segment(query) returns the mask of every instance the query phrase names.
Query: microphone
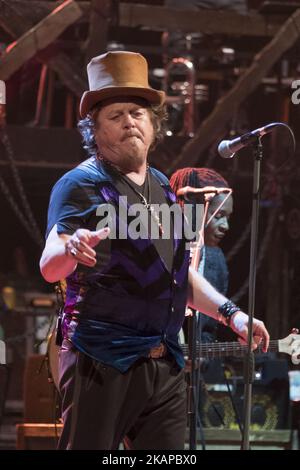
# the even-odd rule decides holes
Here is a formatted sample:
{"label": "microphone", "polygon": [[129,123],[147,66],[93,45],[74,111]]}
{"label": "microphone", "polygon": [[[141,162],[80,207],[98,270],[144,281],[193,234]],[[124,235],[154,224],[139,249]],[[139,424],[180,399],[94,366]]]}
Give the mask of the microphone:
{"label": "microphone", "polygon": [[237,151],[255,141],[257,137],[263,136],[273,131],[273,129],[279,126],[285,126],[285,124],[278,122],[274,122],[250,132],[232,140],[225,140],[221,141],[218,147],[218,151],[221,157],[226,158],[232,158]]}
{"label": "microphone", "polygon": [[185,187],[179,189],[176,194],[177,196],[184,197],[188,198],[189,196],[193,198],[194,200],[197,196],[203,198],[204,195],[207,194],[215,195],[226,192],[231,192],[232,190],[231,188],[225,187],[220,187],[220,188],[212,186],[208,186],[201,188],[197,188],[189,186],[185,186]]}

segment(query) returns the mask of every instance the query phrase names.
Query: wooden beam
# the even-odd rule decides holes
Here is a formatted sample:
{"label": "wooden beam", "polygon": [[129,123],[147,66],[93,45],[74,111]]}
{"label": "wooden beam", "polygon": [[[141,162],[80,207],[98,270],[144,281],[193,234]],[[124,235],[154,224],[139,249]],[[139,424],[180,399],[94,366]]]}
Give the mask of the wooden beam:
{"label": "wooden beam", "polygon": [[[61,52],[53,56],[39,52],[38,57],[43,63],[49,64],[49,67],[55,71],[63,84],[71,90],[77,97],[81,97],[82,93],[87,89],[87,80],[83,75],[82,71],[69,56]],[[26,1],[26,11],[24,8],[24,3],[20,0],[0,0],[0,24],[5,30],[10,31],[10,33],[13,38],[17,38],[24,33],[34,25],[30,15],[26,16],[25,11],[30,12],[33,10],[32,3],[29,11],[28,8],[28,1]],[[37,11],[45,16],[51,12],[50,6],[46,11],[43,4],[49,2],[33,2],[39,4]],[[23,8],[20,7],[20,11],[23,15],[19,15],[17,7],[21,5],[23,3]],[[51,3],[52,9],[55,4]]]}
{"label": "wooden beam", "polygon": [[257,87],[267,73],[284,52],[291,48],[298,39],[300,34],[300,8],[288,19],[276,35],[254,58],[252,64],[238,80],[230,91],[218,101],[213,111],[204,121],[196,133],[195,137],[184,146],[180,155],[172,163],[168,170],[170,173],[176,169],[183,166],[191,166],[197,162],[201,153],[217,140],[225,130],[227,124],[234,115],[241,104]]}
{"label": "wooden beam", "polygon": [[23,35],[16,41],[10,45],[0,58],[0,78],[5,81],[24,64],[28,60],[34,56],[39,51],[43,50],[57,38],[69,25],[73,24],[76,20],[82,16],[82,12],[74,0],[67,0],[56,8],[45,18]]}
{"label": "wooden beam", "polygon": [[94,57],[106,51],[108,30],[111,10],[111,0],[92,0],[90,8],[90,17],[89,34],[87,42],[86,51],[86,64],[90,61],[92,57]]}
{"label": "wooden beam", "polygon": [[[285,20],[287,16],[275,15],[277,16],[263,15],[253,12],[242,15],[233,11],[219,11],[206,9],[192,10],[184,10],[160,6],[124,3],[119,2],[119,26],[136,28],[141,27],[146,27],[152,30],[161,30],[191,32],[200,32],[204,34],[212,34],[236,36],[250,36],[273,37]],[[16,5],[18,10],[29,19],[34,22],[39,21],[53,9],[53,5],[61,4],[61,2],[40,1],[32,0],[29,4],[28,0],[8,0],[11,5]],[[83,17],[88,22],[90,17],[91,2],[87,1],[77,1],[83,12]],[[1,6],[2,0],[0,2],[0,25],[3,13],[3,9]]]}
{"label": "wooden beam", "polygon": [[74,63],[74,62],[70,57],[63,53],[59,53],[53,57],[44,61],[48,63],[49,67],[56,72],[59,77],[66,87],[72,91],[78,98],[81,98],[83,92],[88,89],[88,85],[87,80],[84,79],[82,73],[82,69]]}
{"label": "wooden beam", "polygon": [[188,32],[199,32],[205,34],[227,34],[231,36],[273,36],[278,29],[278,24],[269,23],[266,17],[255,13],[251,13],[244,15],[224,10],[220,11],[206,9],[192,10],[187,10],[150,5],[145,5],[120,3],[119,9],[120,21],[120,26],[133,27],[147,27],[151,29]]}
{"label": "wooden beam", "polygon": [[[8,34],[14,38],[21,36],[24,32],[30,29],[34,23],[24,15],[20,11],[15,4],[15,2],[8,0],[0,0],[0,25]],[[28,1],[27,3],[27,9],[28,7]],[[23,0],[21,3],[24,4]]]}

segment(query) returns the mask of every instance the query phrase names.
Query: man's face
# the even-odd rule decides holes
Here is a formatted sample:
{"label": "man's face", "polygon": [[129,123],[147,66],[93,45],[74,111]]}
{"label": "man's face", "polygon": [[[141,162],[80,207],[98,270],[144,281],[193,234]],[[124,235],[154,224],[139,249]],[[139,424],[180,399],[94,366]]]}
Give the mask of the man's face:
{"label": "man's face", "polygon": [[[213,218],[205,230],[205,245],[210,246],[217,246],[224,237],[229,229],[229,220],[231,215],[233,211],[233,201],[232,196],[229,196],[227,200]],[[226,197],[226,194],[219,194],[214,197],[209,205],[207,221],[210,217],[219,206]]]}
{"label": "man's face", "polygon": [[150,112],[144,100],[132,97],[126,97],[122,98],[115,98],[106,100],[98,113],[96,125],[95,138],[101,154],[108,160],[113,163],[123,171],[127,172],[136,171],[146,164],[148,152],[154,137],[154,131],[150,116]]}

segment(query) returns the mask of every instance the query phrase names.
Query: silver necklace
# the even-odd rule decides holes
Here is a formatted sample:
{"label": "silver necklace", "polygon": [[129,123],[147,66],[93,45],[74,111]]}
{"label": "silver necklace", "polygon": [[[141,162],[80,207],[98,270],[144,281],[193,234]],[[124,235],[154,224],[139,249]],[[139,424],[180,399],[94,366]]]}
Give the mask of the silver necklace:
{"label": "silver necklace", "polygon": [[122,180],[124,182],[139,196],[141,201],[143,205],[150,214],[153,219],[158,226],[160,235],[164,233],[162,225],[159,216],[155,210],[155,209],[151,203],[151,189],[149,173],[149,166],[147,163],[146,176],[146,181],[148,189],[148,201],[147,199],[144,194],[143,194],[134,187],[127,177],[114,165],[104,157],[101,154],[97,153],[97,159],[103,162],[113,169],[113,170],[117,172],[119,176]]}
{"label": "silver necklace", "polygon": [[155,210],[154,206],[151,203],[151,189],[149,171],[147,166],[146,179],[146,187],[148,187],[148,201],[146,197],[146,196],[136,189],[129,180],[129,179],[124,177],[124,175],[120,174],[121,179],[128,184],[128,185],[140,198],[143,205],[150,214],[152,218],[158,226],[160,235],[164,233],[162,225],[160,221],[159,216]]}

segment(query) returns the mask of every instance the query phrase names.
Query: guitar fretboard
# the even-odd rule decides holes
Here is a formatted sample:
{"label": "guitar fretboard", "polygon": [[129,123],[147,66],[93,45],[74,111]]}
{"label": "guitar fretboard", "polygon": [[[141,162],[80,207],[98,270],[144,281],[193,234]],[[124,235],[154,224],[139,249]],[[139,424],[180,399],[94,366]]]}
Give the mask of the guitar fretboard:
{"label": "guitar fretboard", "polygon": [[[247,345],[242,345],[238,342],[217,342],[215,343],[202,343],[201,345],[197,344],[196,347],[196,354],[198,357],[209,358],[213,358],[234,356],[239,357],[244,356],[247,350]],[[278,352],[278,340],[271,340],[268,351],[273,352]],[[188,356],[189,352],[189,346],[186,344],[182,344],[181,347],[185,356]],[[253,352],[258,353],[262,353],[262,347],[261,345]]]}

